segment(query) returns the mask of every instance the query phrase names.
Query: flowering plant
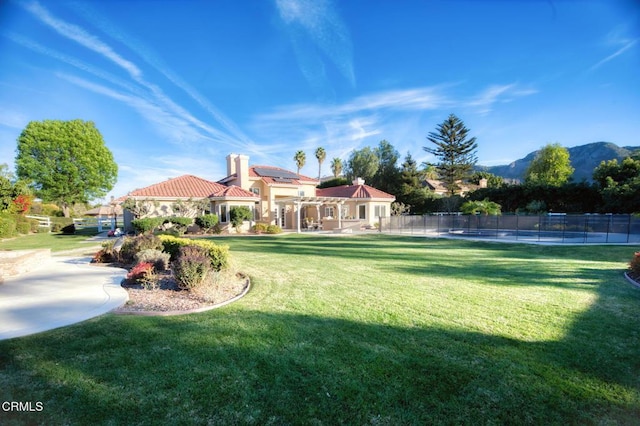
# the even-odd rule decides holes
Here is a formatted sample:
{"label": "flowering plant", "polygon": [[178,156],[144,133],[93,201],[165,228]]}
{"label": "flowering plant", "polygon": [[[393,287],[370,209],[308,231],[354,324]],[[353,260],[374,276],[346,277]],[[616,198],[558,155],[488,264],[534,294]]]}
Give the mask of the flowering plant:
{"label": "flowering plant", "polygon": [[26,214],[29,210],[32,204],[33,200],[31,196],[20,194],[12,201],[15,211],[20,214]]}
{"label": "flowering plant", "polygon": [[142,262],[135,265],[129,272],[126,277],[128,280],[132,280],[138,282],[144,280],[149,275],[153,273],[154,268],[153,263],[149,262]]}

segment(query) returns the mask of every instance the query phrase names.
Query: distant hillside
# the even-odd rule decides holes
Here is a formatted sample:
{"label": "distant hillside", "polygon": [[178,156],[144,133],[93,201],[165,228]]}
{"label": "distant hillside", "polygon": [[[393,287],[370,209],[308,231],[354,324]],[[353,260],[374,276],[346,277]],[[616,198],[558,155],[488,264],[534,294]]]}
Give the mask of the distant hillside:
{"label": "distant hillside", "polygon": [[[640,146],[634,147],[620,147],[613,143],[607,142],[596,142],[569,148],[568,149],[570,156],[571,163],[575,170],[572,177],[574,182],[579,182],[583,180],[591,181],[592,177],[593,171],[601,162],[616,159],[620,161],[635,152],[640,150]],[[481,168],[484,170],[507,179],[516,179],[523,180],[525,172],[531,162],[535,157],[538,151],[534,151],[523,158],[515,161],[508,165],[494,166]]]}

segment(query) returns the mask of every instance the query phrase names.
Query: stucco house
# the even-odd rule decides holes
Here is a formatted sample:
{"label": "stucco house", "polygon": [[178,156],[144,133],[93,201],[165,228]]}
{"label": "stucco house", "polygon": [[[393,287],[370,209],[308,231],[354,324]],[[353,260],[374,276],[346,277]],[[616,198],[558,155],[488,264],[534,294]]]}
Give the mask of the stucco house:
{"label": "stucco house", "polygon": [[[360,227],[374,227],[380,217],[389,217],[394,196],[367,185],[362,179],[356,179],[353,184],[323,189],[316,188],[319,180],[284,169],[271,166],[249,165],[249,156],[230,154],[227,158],[227,176],[217,182],[213,182],[191,175],[181,176],[131,192],[120,199],[132,198],[141,203],[146,203],[149,209],[145,216],[170,216],[175,214],[174,207],[178,202],[189,203],[200,200],[206,200],[206,211],[217,214],[223,227],[229,224],[229,210],[235,206],[247,206],[254,212],[253,221],[279,225],[284,229],[298,230],[313,229],[333,230]],[[129,225],[133,216],[130,211],[125,211],[125,228]],[[202,214],[202,210],[191,215]]]}
{"label": "stucco house", "polygon": [[[235,206],[247,206],[253,211],[258,200],[256,195],[237,186],[227,186],[191,175],[185,175],[132,191],[119,200],[123,201],[128,198],[133,199],[145,209],[145,217],[169,216],[176,215],[176,205],[181,203],[187,211],[181,211],[180,215],[192,217],[208,212],[218,214],[220,223],[224,227],[229,225],[229,210]],[[130,229],[134,214],[125,208],[124,213],[125,229]],[[199,206],[195,206],[195,202],[203,201]]]}
{"label": "stucco house", "polygon": [[369,186],[361,179],[355,180],[352,185],[321,189],[316,188],[319,182],[317,179],[302,175],[282,168],[259,165],[249,165],[249,156],[230,154],[227,158],[227,176],[218,182],[225,185],[235,185],[259,196],[260,200],[256,208],[258,221],[277,224],[284,229],[297,229],[298,231],[309,228],[330,230],[334,229],[359,226],[372,227],[378,222],[380,216],[390,216],[391,203],[396,200],[394,196]]}

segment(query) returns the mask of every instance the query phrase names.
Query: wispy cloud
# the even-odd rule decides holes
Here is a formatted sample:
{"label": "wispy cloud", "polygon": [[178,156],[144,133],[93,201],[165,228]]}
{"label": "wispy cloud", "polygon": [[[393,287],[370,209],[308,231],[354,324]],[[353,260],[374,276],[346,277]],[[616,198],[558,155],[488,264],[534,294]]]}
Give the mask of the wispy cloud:
{"label": "wispy cloud", "polygon": [[476,108],[479,114],[486,114],[492,111],[493,107],[496,103],[503,103],[510,102],[514,99],[520,97],[532,95],[538,93],[538,90],[527,88],[522,88],[513,82],[512,84],[498,85],[494,85],[490,86],[471,98],[471,99],[461,104],[466,106]]}
{"label": "wispy cloud", "polygon": [[627,36],[628,31],[626,26],[620,25],[612,30],[605,36],[603,44],[608,47],[612,47],[616,49],[613,53],[607,56],[588,69],[592,71],[597,69],[616,58],[628,51],[638,44],[639,38],[631,38]]}
{"label": "wispy cloud", "polygon": [[617,50],[612,54],[606,57],[591,67],[590,70],[592,71],[598,68],[616,58],[635,46],[638,42],[638,39],[634,39],[626,41],[624,45]]}
{"label": "wispy cloud", "polygon": [[289,32],[300,70],[313,88],[318,89],[326,88],[328,84],[324,62],[319,52],[329,59],[343,76],[351,85],[355,87],[355,75],[353,65],[353,50],[349,31],[330,0],[276,0],[276,7]]}
{"label": "wispy cloud", "polygon": [[75,4],[74,7],[77,12],[91,22],[94,26],[102,31],[110,37],[127,47],[133,51],[155,70],[161,74],[170,82],[184,92],[201,107],[231,135],[239,141],[250,143],[251,139],[244,133],[239,128],[234,122],[215,106],[204,96],[173,71],[150,49],[133,35],[127,33],[123,30],[107,20],[101,15],[96,13],[86,4]]}
{"label": "wispy cloud", "polygon": [[[110,73],[91,66],[82,61],[39,44],[17,34],[5,34],[12,40],[32,50],[64,62],[120,88],[120,91],[68,74],[58,74],[69,82],[89,90],[118,100],[133,108],[156,127],[160,133],[168,136],[172,142],[190,142],[206,140],[213,140],[231,146],[238,146],[242,141],[246,142],[250,140],[227,118],[180,78],[165,67],[159,67],[156,60],[142,48],[138,47],[138,51],[142,52],[143,58],[149,62],[173,84],[183,90],[218,121],[222,124],[222,129],[218,129],[198,119],[188,110],[174,101],[163,91],[161,87],[146,80],[140,67],[117,52],[106,43],[79,26],[66,22],[53,16],[50,12],[37,2],[24,3],[25,9],[46,25],[52,28],[59,34],[87,48],[111,61],[127,72],[131,80],[124,80]],[[108,35],[128,45],[124,36],[112,30]],[[107,23],[104,27],[111,28]]]}
{"label": "wispy cloud", "polygon": [[95,36],[90,34],[83,29],[77,26],[58,19],[53,16],[42,6],[37,2],[21,3],[24,7],[42,22],[50,27],[63,36],[75,41],[85,47],[103,56],[128,72],[133,77],[137,79],[142,76],[142,71],[134,64],[127,60],[117,53],[108,45]]}
{"label": "wispy cloud", "polygon": [[254,131],[267,137],[280,138],[284,135],[289,143],[288,149],[292,151],[291,144],[295,144],[295,148],[310,151],[320,146],[344,158],[353,150],[365,145],[377,144],[378,139],[397,139],[398,149],[404,152],[413,144],[422,144],[422,140],[413,140],[421,127],[425,125],[424,118],[430,112],[445,110],[467,110],[473,114],[486,115],[494,109],[495,105],[513,101],[519,98],[535,94],[538,90],[516,83],[488,86],[469,96],[461,97],[453,93],[459,84],[447,84],[379,92],[364,95],[340,104],[312,103],[282,106],[272,111],[256,116],[252,124]]}

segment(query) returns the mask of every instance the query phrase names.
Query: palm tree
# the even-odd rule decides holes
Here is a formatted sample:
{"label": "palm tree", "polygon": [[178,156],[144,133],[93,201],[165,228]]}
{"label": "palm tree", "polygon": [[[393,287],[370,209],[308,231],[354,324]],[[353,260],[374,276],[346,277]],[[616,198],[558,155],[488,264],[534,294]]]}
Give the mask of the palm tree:
{"label": "palm tree", "polygon": [[338,177],[342,172],[343,166],[342,161],[340,158],[336,157],[331,162],[331,169],[333,173],[334,177]]}
{"label": "palm tree", "polygon": [[319,169],[318,180],[322,179],[321,178],[321,167],[326,157],[326,152],[323,147],[318,147],[315,152],[315,155],[318,161],[319,165]]}
{"label": "palm tree", "polygon": [[294,158],[295,163],[296,161],[297,169],[297,174],[300,174],[300,170],[305,164],[306,160],[306,156],[304,152],[305,151],[300,150],[295,153]]}

